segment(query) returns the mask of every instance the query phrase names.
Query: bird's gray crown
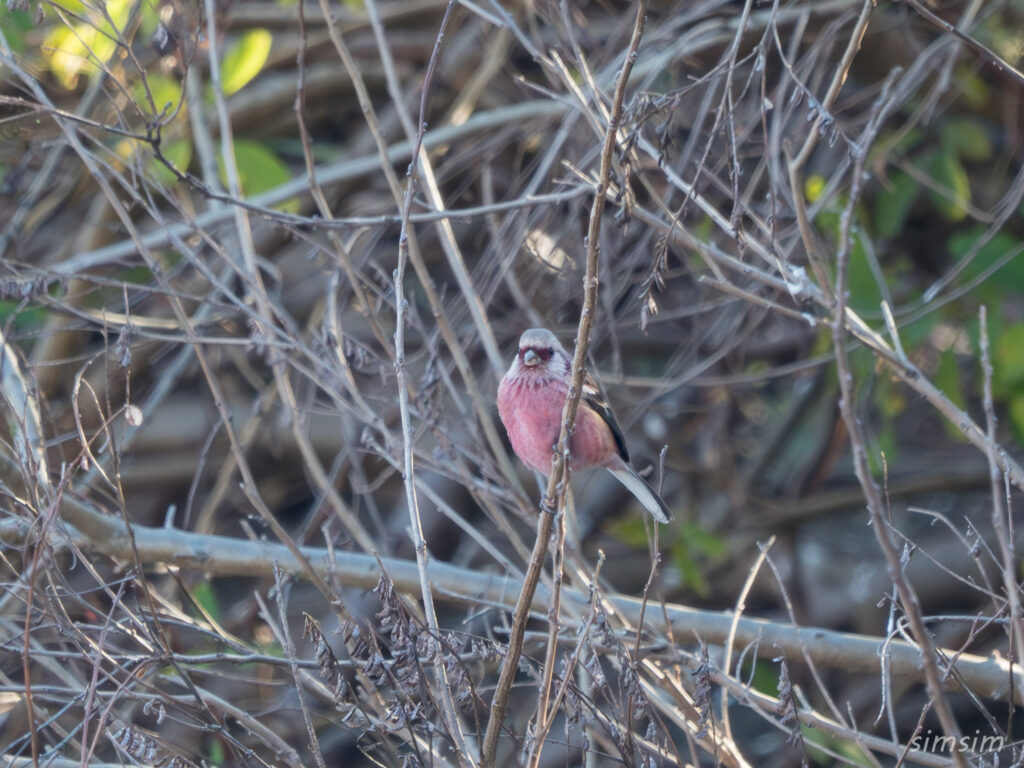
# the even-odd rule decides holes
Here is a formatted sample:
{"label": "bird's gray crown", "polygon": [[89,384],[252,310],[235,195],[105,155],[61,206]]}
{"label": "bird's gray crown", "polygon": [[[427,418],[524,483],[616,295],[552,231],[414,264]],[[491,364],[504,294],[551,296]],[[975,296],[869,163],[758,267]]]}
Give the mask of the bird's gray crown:
{"label": "bird's gray crown", "polygon": [[536,348],[543,348],[548,347],[561,350],[563,348],[557,337],[548,329],[540,328],[526,330],[520,337],[519,344],[519,349]]}

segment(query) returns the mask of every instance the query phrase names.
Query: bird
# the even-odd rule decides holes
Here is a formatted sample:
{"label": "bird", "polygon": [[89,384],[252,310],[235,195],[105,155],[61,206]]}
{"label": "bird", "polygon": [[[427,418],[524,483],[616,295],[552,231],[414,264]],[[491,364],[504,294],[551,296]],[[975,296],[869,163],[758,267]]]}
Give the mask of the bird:
{"label": "bird", "polygon": [[[517,353],[499,386],[497,394],[498,412],[515,453],[526,466],[546,476],[550,475],[552,458],[560,432],[562,412],[569,392],[572,359],[553,332],[543,328],[526,330],[520,337]],[[658,522],[666,524],[673,518],[666,504],[631,465],[623,434],[611,410],[592,378],[587,373],[569,449],[569,470],[575,471],[592,467],[603,467],[625,486]]]}

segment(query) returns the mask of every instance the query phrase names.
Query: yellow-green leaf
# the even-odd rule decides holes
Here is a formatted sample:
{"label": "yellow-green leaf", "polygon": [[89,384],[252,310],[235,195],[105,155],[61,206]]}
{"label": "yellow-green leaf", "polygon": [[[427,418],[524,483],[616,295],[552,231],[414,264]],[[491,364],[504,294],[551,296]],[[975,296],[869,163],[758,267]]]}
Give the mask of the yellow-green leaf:
{"label": "yellow-green leaf", "polygon": [[1010,420],[1017,438],[1019,441],[1024,442],[1024,396],[1017,396],[1011,399],[1009,407]]}
{"label": "yellow-green leaf", "polygon": [[820,198],[825,188],[826,184],[824,177],[816,174],[809,176],[805,183],[805,196],[808,202],[813,203],[817,202]]}
{"label": "yellow-green leaf", "polygon": [[977,120],[965,118],[961,119],[951,119],[943,123],[941,127],[941,138],[943,145],[963,158],[973,161],[982,161],[990,159],[994,152],[992,142],[983,124]]}
{"label": "yellow-green leaf", "polygon": [[851,238],[851,251],[848,265],[847,284],[850,306],[859,312],[864,312],[877,310],[882,300],[882,292],[878,282],[885,276],[877,276],[867,247],[868,241],[863,230],[858,227],[853,232]]}
{"label": "yellow-green leaf", "polygon": [[221,616],[221,607],[216,595],[208,581],[198,581],[193,588],[193,597],[206,613],[218,621]]}
{"label": "yellow-green leaf", "polygon": [[973,280],[1001,265],[999,269],[992,272],[982,284],[975,289],[977,299],[991,304],[1001,303],[1008,295],[1017,296],[1024,281],[1024,241],[1014,237],[1008,230],[999,231],[987,239],[987,226],[979,225],[965,231],[959,232],[951,236],[948,242],[948,249],[951,256],[958,261],[964,260],[977,246],[977,252],[962,271],[963,281]]}
{"label": "yellow-green leaf", "polygon": [[[163,156],[180,172],[186,172],[191,161],[192,155],[192,145],[189,139],[180,139],[161,146]],[[153,172],[161,184],[169,186],[177,182],[177,178],[173,172],[162,163],[153,158]]]}
{"label": "yellow-green leaf", "polygon": [[224,57],[221,70],[221,81],[223,93],[229,96],[238,91],[259,74],[268,58],[272,43],[272,35],[267,29],[258,28],[247,31],[229,47]]}
{"label": "yellow-green leaf", "polygon": [[992,358],[993,368],[993,388],[997,397],[1015,394],[1019,395],[1024,394],[1024,324],[1014,324],[1004,329],[995,342]]}
{"label": "yellow-green leaf", "polygon": [[917,196],[919,185],[912,177],[901,171],[896,171],[889,175],[888,184],[876,198],[875,203],[874,221],[877,234],[884,238],[892,238],[899,234],[903,228],[907,216]]}
{"label": "yellow-green leaf", "polygon": [[23,53],[26,47],[25,36],[35,25],[29,14],[22,10],[10,9],[5,2],[0,7],[0,28],[14,53],[19,54]]}
{"label": "yellow-green leaf", "polygon": [[[96,72],[100,64],[105,62],[113,55],[121,38],[118,30],[123,30],[127,23],[130,10],[130,0],[106,0],[106,16],[82,4],[80,13],[76,11],[75,16],[87,20],[67,26],[57,26],[44,37],[42,50],[56,79],[67,89],[73,89],[81,75]],[[70,20],[73,16],[65,15]]]}
{"label": "yellow-green leaf", "polygon": [[81,0],[53,0],[53,4],[55,7],[68,12],[69,13],[81,16],[88,12],[88,6]]}
{"label": "yellow-green leaf", "polygon": [[[965,404],[965,397],[961,381],[961,377],[954,350],[950,348],[943,351],[939,359],[939,363],[935,376],[935,382],[945,396],[957,407],[963,408]],[[943,424],[948,434],[955,440],[963,443],[966,439],[959,425],[945,420]]]}
{"label": "yellow-green leaf", "polygon": [[146,75],[145,80],[138,81],[133,88],[133,93],[136,103],[148,113],[152,110],[154,116],[165,112],[169,115],[173,113],[181,100],[181,86],[177,79],[161,74]]}
{"label": "yellow-green leaf", "polygon": [[[243,195],[250,197],[277,187],[291,179],[291,175],[287,167],[271,150],[261,143],[249,140],[235,140],[234,145],[235,160]],[[278,205],[278,209],[290,212],[298,212],[298,201],[293,199]],[[226,186],[227,178],[222,159],[219,164],[221,180]]]}
{"label": "yellow-green leaf", "polygon": [[928,190],[934,205],[944,217],[953,222],[962,221],[967,215],[967,206],[970,201],[971,193],[969,178],[958,155],[949,149],[943,149],[935,154],[930,167],[931,176],[938,186]]}
{"label": "yellow-green leaf", "polygon": [[73,90],[76,86],[80,75],[88,66],[87,50],[83,42],[76,36],[73,30],[67,27],[55,27],[45,37],[42,45],[42,49],[47,59],[52,72],[60,84],[67,90]]}
{"label": "yellow-green leaf", "polygon": [[53,315],[50,311],[40,306],[31,306],[27,307],[20,301],[6,300],[0,300],[0,320],[5,326],[10,325],[15,331],[40,330]]}

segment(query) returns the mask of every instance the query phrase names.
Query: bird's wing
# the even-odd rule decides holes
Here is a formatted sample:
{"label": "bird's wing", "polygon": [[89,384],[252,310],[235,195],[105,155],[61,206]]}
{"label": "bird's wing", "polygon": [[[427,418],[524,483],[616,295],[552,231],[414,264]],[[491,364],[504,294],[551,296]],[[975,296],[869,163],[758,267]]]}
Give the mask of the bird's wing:
{"label": "bird's wing", "polygon": [[618,454],[628,466],[630,461],[623,434],[610,407],[593,378],[587,372],[583,385],[582,401],[597,413],[609,427],[615,442]]}

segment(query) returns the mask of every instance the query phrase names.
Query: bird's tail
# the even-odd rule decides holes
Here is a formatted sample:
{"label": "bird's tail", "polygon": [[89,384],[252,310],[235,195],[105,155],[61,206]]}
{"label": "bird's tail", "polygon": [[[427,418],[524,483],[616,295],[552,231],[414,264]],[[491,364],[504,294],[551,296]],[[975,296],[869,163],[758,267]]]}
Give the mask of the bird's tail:
{"label": "bird's tail", "polygon": [[658,522],[665,524],[669,523],[672,518],[672,514],[660,496],[647,484],[645,480],[630,467],[626,466],[621,468],[609,468],[610,472],[632,493]]}

